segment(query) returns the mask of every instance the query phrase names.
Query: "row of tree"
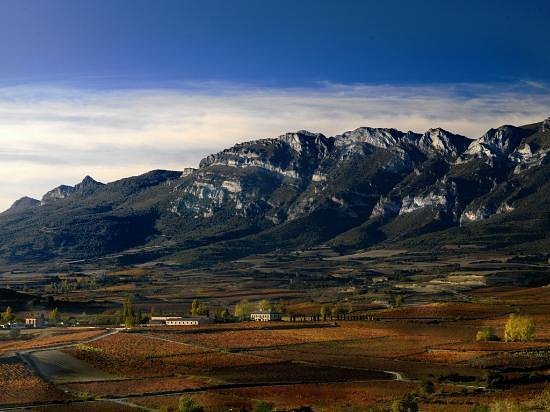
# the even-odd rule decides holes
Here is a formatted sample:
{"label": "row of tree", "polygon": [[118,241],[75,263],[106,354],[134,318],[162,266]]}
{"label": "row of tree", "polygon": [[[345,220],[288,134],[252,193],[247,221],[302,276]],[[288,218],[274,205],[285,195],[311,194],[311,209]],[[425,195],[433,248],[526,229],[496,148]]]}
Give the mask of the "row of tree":
{"label": "row of tree", "polygon": [[[353,306],[350,304],[336,304],[332,305],[326,304],[321,306],[318,314],[308,315],[303,315],[288,311],[286,306],[282,303],[274,305],[270,301],[263,299],[256,304],[256,309],[265,311],[270,309],[283,314],[288,314],[290,318],[295,320],[299,318],[305,319],[307,317],[318,321],[322,319],[325,321],[330,320],[336,320],[347,319],[353,311]],[[240,320],[249,318],[255,307],[249,300],[244,299],[235,305],[234,316]]]}

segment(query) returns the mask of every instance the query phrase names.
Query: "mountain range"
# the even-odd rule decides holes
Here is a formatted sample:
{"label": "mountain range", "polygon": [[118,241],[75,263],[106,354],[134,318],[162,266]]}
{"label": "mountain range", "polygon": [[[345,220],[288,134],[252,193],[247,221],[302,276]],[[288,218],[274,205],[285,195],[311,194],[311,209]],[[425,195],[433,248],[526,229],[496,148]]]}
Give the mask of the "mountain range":
{"label": "mountain range", "polygon": [[399,245],[410,248],[437,248],[458,245],[532,253],[549,251],[550,122],[549,118],[541,122],[517,127],[508,125],[489,130],[481,137],[473,139],[436,128],[420,133],[399,131],[395,129],[363,127],[331,137],[305,131],[284,134],[278,137],[241,143],[203,159],[197,168],[180,171],[159,170],[105,184],[88,177],[74,187],[62,185],[46,193],[40,200],[27,197],[17,200],[10,209],[0,214],[0,261],[11,263],[77,260],[116,255],[148,260],[166,257],[189,263],[202,263],[283,249],[287,250],[325,245],[338,250],[355,250],[377,245]]}

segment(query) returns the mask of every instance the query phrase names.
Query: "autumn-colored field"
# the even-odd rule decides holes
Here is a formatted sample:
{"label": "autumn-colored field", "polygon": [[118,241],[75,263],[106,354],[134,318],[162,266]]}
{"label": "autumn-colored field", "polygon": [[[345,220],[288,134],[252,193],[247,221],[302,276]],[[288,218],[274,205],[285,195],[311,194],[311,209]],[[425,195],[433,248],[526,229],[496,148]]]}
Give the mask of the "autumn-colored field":
{"label": "autumn-colored field", "polygon": [[135,379],[126,379],[118,381],[93,382],[69,384],[64,386],[77,394],[88,395],[92,394],[102,396],[122,396],[132,394],[136,394],[153,393],[161,391],[178,391],[189,389],[204,387],[213,384],[212,380],[205,379],[201,379],[197,377],[183,376],[176,376],[172,377],[149,378]]}
{"label": "autumn-colored field", "polygon": [[96,368],[110,373],[132,377],[183,375],[204,370],[237,366],[266,364],[274,362],[272,360],[252,355],[220,352],[173,341],[167,341],[160,337],[141,334],[134,334],[121,333],[84,345],[80,345],[64,351],[82,360]]}
{"label": "autumn-colored field", "polygon": [[104,329],[78,330],[62,329],[52,332],[45,332],[39,333],[31,339],[25,340],[10,340],[0,342],[0,355],[8,352],[17,351],[47,347],[65,344],[76,343],[97,337],[105,333]]}
{"label": "autumn-colored field", "polygon": [[395,309],[385,310],[375,312],[376,316],[382,318],[405,319],[437,319],[446,320],[459,318],[460,319],[473,319],[488,318],[512,312],[512,308],[508,305],[497,303],[481,303],[459,302],[451,302],[449,303],[434,303],[409,306]]}
{"label": "autumn-colored field", "polygon": [[[120,410],[130,407],[127,402],[152,408],[176,408],[180,395],[190,396],[208,411],[219,411],[230,407],[251,409],[260,401],[269,402],[282,411],[308,405],[316,411],[363,410],[370,406],[389,408],[393,400],[409,394],[415,395],[423,411],[471,411],[475,405],[487,405],[505,398],[526,404],[543,395],[550,365],[550,307],[544,300],[548,288],[501,289],[493,288],[490,293],[475,291],[462,302],[411,304],[376,312],[376,321],[277,322],[267,323],[242,322],[184,327],[137,327],[131,331],[116,331],[109,335],[103,330],[90,330],[36,337],[31,340],[3,342],[12,351],[75,343],[62,350],[95,368],[113,375],[115,379],[64,384],[61,388],[76,397],[121,397]],[[14,366],[0,363],[0,381],[15,380],[26,402],[54,400],[61,393],[34,375],[22,364],[15,362]],[[476,331],[489,325],[501,339],[509,313],[518,313],[533,317],[537,326],[534,340],[529,342],[476,341]],[[14,402],[14,393],[2,394],[4,404]],[[115,405],[103,402],[96,405],[98,410],[110,410]],[[426,393],[426,380],[433,383],[432,389]],[[71,410],[56,405],[52,410]],[[304,303],[304,308],[314,304]]]}
{"label": "autumn-colored field", "polygon": [[[249,410],[260,401],[268,402],[283,410],[288,410],[305,406],[311,407],[316,411],[337,411],[352,405],[360,405],[365,407],[394,399],[418,388],[417,384],[405,382],[375,382],[365,383],[348,383],[286,385],[254,388],[248,388],[210,391],[191,395],[196,402],[212,411],[221,410],[220,405],[230,408],[245,408]],[[159,409],[163,407],[173,408],[177,406],[179,396],[168,396],[166,397],[147,397],[130,399],[136,404]]]}
{"label": "autumn-colored field", "polygon": [[21,362],[12,358],[0,359],[0,382],[2,382],[2,388],[0,391],[0,404],[21,404],[68,399],[69,397],[35,375]]}
{"label": "autumn-colored field", "polygon": [[360,340],[396,334],[392,329],[379,324],[371,328],[367,324],[343,322],[337,326],[333,326],[327,323],[319,325],[324,327],[298,327],[271,329],[258,329],[231,331],[222,331],[214,334],[209,331],[203,333],[160,335],[188,343],[213,348],[240,349],[246,348],[273,347],[315,342],[332,341]]}

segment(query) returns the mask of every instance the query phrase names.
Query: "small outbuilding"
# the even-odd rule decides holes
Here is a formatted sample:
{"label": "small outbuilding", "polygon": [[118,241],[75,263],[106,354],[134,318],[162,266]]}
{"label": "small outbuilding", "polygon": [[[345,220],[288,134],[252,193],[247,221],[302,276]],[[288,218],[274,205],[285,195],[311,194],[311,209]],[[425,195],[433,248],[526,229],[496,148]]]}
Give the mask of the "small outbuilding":
{"label": "small outbuilding", "polygon": [[44,324],[42,319],[40,318],[33,317],[31,318],[26,318],[25,321],[25,326],[28,328],[39,328],[43,326]]}

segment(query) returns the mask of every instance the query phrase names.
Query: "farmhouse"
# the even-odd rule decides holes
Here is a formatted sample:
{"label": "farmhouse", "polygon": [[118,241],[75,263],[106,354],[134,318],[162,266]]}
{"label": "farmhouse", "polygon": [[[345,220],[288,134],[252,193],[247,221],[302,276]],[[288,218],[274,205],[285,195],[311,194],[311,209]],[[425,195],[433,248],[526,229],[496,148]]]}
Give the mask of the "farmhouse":
{"label": "farmhouse", "polygon": [[281,314],[277,312],[275,312],[270,309],[268,310],[261,310],[253,312],[252,312],[250,316],[251,320],[256,321],[274,321],[281,320]]}
{"label": "farmhouse", "polygon": [[38,318],[35,317],[31,318],[26,318],[25,321],[25,326],[29,328],[39,328],[43,326],[43,322],[41,318]]}

